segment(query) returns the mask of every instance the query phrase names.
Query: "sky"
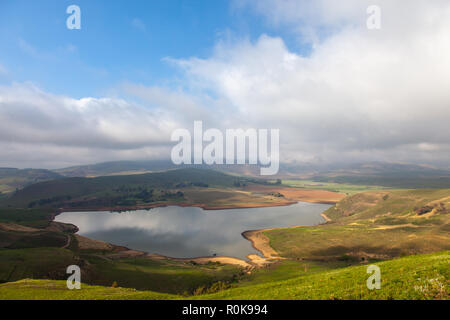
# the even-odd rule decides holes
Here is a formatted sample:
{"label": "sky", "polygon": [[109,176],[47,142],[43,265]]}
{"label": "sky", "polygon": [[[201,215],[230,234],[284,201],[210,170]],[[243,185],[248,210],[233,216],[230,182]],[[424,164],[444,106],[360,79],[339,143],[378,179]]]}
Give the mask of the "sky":
{"label": "sky", "polygon": [[[450,162],[450,2],[445,0],[375,1],[381,11],[381,29],[367,29],[368,8],[374,1],[356,0],[259,0],[122,1],[84,0],[1,0],[0,5],[0,166],[16,167],[55,168],[106,161],[168,159],[173,144],[170,140],[171,132],[178,128],[192,129],[195,120],[202,120],[205,127],[224,129],[243,128],[280,129],[280,158],[286,162],[322,163],[378,161],[424,163],[449,168]],[[70,30],[66,27],[67,7],[74,4],[81,8],[81,30]]]}

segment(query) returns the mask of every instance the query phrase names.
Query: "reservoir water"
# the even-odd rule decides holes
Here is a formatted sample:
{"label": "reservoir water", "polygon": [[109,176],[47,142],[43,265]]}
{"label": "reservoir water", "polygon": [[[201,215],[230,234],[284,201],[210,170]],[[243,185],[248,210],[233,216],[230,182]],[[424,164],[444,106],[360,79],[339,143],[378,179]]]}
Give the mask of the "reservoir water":
{"label": "reservoir water", "polygon": [[55,221],[75,224],[79,229],[78,234],[94,239],[128,247],[128,248],[178,258],[184,258],[208,256],[227,256],[245,259],[250,254],[261,254],[241,235],[243,231],[269,228],[288,227],[298,225],[315,225],[325,221],[320,215],[331,205],[300,202],[291,206],[237,209],[215,210],[206,210],[196,207],[181,207],[173,206],[126,212],[66,212],[57,216]]}

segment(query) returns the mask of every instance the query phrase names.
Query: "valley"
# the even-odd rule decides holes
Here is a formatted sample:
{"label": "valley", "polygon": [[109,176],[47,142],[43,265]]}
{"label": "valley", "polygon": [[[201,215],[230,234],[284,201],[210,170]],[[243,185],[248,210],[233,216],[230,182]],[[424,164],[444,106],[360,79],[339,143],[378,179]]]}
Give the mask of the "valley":
{"label": "valley", "polygon": [[[356,277],[364,265],[371,263],[392,265],[396,268],[409,264],[418,270],[421,259],[432,259],[425,255],[437,252],[436,267],[427,267],[423,274],[440,280],[439,289],[417,293],[403,287],[401,295],[392,287],[380,297],[407,297],[421,299],[431,296],[448,300],[448,251],[450,247],[449,227],[450,189],[428,189],[396,190],[385,187],[357,187],[348,185],[312,186],[309,180],[300,185],[291,181],[266,181],[201,169],[182,169],[164,172],[89,178],[65,178],[29,185],[3,201],[0,211],[0,283],[0,297],[6,298],[33,292],[40,297],[52,297],[45,288],[59,288],[66,276],[65,267],[71,264],[81,265],[83,286],[89,289],[77,298],[73,293],[66,293],[73,299],[93,298],[94,292],[103,292],[104,298],[144,298],[165,299],[180,298],[259,299],[270,298],[281,299],[376,298],[366,289],[351,287],[348,277]],[[272,224],[234,235],[256,250],[246,257],[213,256],[214,250],[206,257],[193,256],[174,258],[138,249],[109,241],[94,240],[78,234],[78,226],[53,219],[62,212],[90,215],[89,211],[97,211],[163,210],[174,208],[205,211],[226,219],[226,210],[267,210],[274,213],[278,209],[289,208],[299,201],[311,205],[325,203],[330,208],[317,211],[323,217],[310,226],[283,219],[286,226]],[[400,273],[390,273],[391,281],[410,283],[413,287],[426,284]],[[314,283],[328,279],[328,289],[306,290]],[[151,191],[151,202],[145,203],[135,192]],[[112,196],[135,203],[111,203]],[[200,238],[198,245],[212,241]],[[251,294],[257,289],[258,296]]]}

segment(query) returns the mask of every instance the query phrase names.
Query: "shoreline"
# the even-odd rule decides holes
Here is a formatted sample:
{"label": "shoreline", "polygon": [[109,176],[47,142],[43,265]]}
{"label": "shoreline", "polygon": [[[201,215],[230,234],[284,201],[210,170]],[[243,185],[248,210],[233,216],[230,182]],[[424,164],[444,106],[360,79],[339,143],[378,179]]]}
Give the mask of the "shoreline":
{"label": "shoreline", "polygon": [[[254,230],[244,231],[242,234],[243,237],[252,243],[252,247],[263,255],[263,259],[266,265],[274,262],[270,260],[278,260],[285,259],[278,254],[275,249],[270,246],[270,239],[263,232],[274,230],[283,229],[291,229],[305,227],[309,227],[304,225],[295,225],[295,226],[275,228],[269,228]],[[326,223],[333,221],[329,217],[324,214],[326,213],[321,213],[320,216],[324,219]]]}
{"label": "shoreline", "polygon": [[331,222],[333,220],[331,219],[323,212],[324,213],[319,214],[327,221],[325,223]]}
{"label": "shoreline", "polygon": [[[186,258],[180,258],[172,257],[135,250],[125,247],[111,244],[117,251],[111,255],[118,257],[140,256],[158,260],[165,259],[174,261],[193,262],[200,264],[206,264],[212,262],[235,265],[248,269],[258,268],[275,262],[275,260],[280,260],[284,259],[270,246],[270,241],[268,237],[264,235],[264,232],[277,229],[282,229],[304,227],[304,225],[297,225],[295,226],[280,228],[270,228],[255,230],[249,230],[241,233],[242,237],[251,242],[253,248],[262,254],[262,256],[255,254],[249,254],[247,257],[248,261],[239,258],[227,256],[210,256]],[[329,204],[337,204],[333,201],[300,200],[294,201],[267,204],[267,203],[243,205],[235,205],[216,207],[210,207],[204,204],[172,203],[164,203],[154,204],[147,206],[136,206],[124,208],[76,208],[69,209],[61,208],[53,216],[51,221],[55,221],[56,216],[64,212],[108,211],[133,211],[172,206],[187,207],[198,207],[206,210],[248,209],[249,208],[274,207],[287,206],[302,202]],[[323,213],[319,215],[324,219],[326,224],[332,220]],[[93,241],[99,240],[89,239]]]}
{"label": "shoreline", "polygon": [[173,206],[184,207],[198,207],[204,210],[213,211],[218,210],[241,209],[272,207],[289,206],[301,202],[324,204],[334,205],[338,201],[321,200],[303,199],[298,200],[291,200],[282,202],[266,203],[253,203],[232,205],[212,206],[206,204],[200,203],[183,203],[185,202],[158,203],[147,205],[143,205],[123,207],[90,207],[68,208],[61,208],[57,209],[55,216],[61,213],[66,212],[77,212],[100,211],[113,211],[117,212],[124,211],[133,211],[151,209],[156,208]]}

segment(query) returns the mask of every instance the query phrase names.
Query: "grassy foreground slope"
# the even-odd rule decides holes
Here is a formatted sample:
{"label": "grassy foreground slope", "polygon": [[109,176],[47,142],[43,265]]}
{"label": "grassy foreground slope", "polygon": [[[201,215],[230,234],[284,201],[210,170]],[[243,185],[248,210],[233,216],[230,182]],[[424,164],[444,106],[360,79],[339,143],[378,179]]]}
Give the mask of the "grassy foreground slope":
{"label": "grassy foreground slope", "polygon": [[[448,251],[439,253],[406,257],[377,263],[381,271],[381,290],[369,290],[365,284],[369,276],[366,272],[368,266],[354,266],[335,270],[303,275],[289,280],[268,282],[256,285],[249,285],[225,290],[214,294],[204,295],[193,297],[200,299],[264,299],[268,300],[277,299],[449,299],[450,253]],[[186,297],[143,291],[136,291],[132,289],[113,288],[83,285],[81,290],[67,290],[65,281],[33,280],[23,280],[17,282],[0,285],[0,299],[153,299],[182,299]]]}
{"label": "grassy foreground slope", "polygon": [[242,270],[232,265],[224,265],[213,263],[201,265],[188,262],[158,259],[158,260],[143,256],[129,257],[119,257],[120,252],[116,252],[96,250],[87,250],[77,251],[53,247],[42,247],[38,248],[12,249],[0,249],[0,283],[10,283],[24,279],[31,279],[62,280],[67,279],[66,268],[71,265],[79,265],[82,271],[82,278],[84,283],[109,287],[116,283],[119,287],[147,290],[163,293],[182,294],[189,295],[200,292],[200,288],[210,288],[211,286],[234,282],[241,277]]}
{"label": "grassy foreground slope", "polygon": [[381,271],[381,290],[368,290],[366,282],[369,276],[367,272],[367,266],[355,266],[306,275],[288,280],[238,288],[220,292],[216,294],[200,297],[208,299],[322,299],[449,299],[450,258],[449,251],[442,253],[414,256],[376,263]]}

